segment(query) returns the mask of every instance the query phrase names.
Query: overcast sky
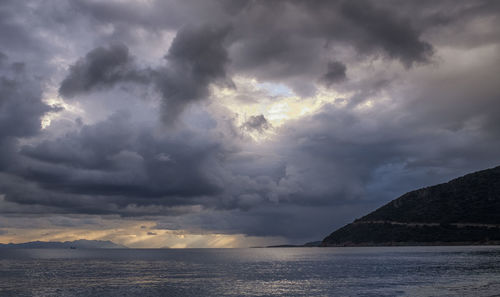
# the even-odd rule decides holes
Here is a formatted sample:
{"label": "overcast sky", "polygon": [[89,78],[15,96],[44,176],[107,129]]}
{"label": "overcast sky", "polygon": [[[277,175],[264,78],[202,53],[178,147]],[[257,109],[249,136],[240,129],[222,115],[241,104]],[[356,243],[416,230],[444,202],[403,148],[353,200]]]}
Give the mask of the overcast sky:
{"label": "overcast sky", "polygon": [[51,0],[31,1],[1,0],[0,5],[0,242],[89,239],[109,240],[132,247],[234,247],[303,242],[322,239],[331,232],[408,191],[446,181],[470,172],[500,165],[500,1],[275,1]]}

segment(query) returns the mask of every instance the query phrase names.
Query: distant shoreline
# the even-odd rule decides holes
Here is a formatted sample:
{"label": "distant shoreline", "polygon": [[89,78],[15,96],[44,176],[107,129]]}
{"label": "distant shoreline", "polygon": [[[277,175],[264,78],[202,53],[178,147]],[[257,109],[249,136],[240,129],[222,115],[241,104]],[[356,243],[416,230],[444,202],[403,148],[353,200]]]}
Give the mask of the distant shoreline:
{"label": "distant shoreline", "polygon": [[395,242],[373,243],[354,243],[332,244],[322,244],[317,246],[295,245],[281,245],[261,247],[262,248],[299,248],[308,247],[306,248],[315,247],[319,247],[323,248],[326,247],[400,247],[408,247],[431,246],[500,246],[500,241],[492,241],[490,242]]}

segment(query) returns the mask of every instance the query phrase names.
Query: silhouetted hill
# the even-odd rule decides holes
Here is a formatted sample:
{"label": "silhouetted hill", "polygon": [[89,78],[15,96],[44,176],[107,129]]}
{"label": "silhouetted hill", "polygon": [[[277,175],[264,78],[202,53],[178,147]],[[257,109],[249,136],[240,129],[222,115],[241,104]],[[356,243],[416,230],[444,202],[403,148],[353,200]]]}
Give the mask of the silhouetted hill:
{"label": "silhouetted hill", "polygon": [[93,248],[126,248],[125,246],[119,245],[114,243],[110,241],[90,240],[76,240],[74,241],[56,242],[52,242],[36,241],[16,244],[12,243],[6,244],[0,244],[0,248],[69,248],[80,248],[84,249]]}
{"label": "silhouetted hill", "polygon": [[354,245],[398,245],[421,244],[493,244],[500,243],[500,166],[466,175],[446,183],[424,188],[407,193],[365,216],[337,230],[325,238],[322,243],[323,246]]}

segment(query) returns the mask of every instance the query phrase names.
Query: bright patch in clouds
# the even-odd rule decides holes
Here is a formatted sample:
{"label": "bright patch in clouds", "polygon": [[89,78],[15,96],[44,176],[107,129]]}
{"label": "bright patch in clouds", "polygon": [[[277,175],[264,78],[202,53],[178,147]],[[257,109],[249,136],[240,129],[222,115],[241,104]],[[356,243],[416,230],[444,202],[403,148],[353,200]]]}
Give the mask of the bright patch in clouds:
{"label": "bright patch in clouds", "polygon": [[[342,103],[337,99],[343,96],[333,90],[322,88],[318,88],[318,92],[313,96],[304,98],[296,95],[291,89],[281,84],[276,84],[267,82],[261,83],[254,79],[243,77],[233,78],[236,88],[232,89],[228,88],[215,88],[213,96],[217,102],[226,107],[237,115],[237,125],[242,125],[252,116],[262,115],[269,121],[273,127],[279,127],[291,120],[296,120],[307,115],[311,115],[321,109],[324,104],[332,104],[341,105]],[[252,98],[252,100],[244,100],[247,98]]]}

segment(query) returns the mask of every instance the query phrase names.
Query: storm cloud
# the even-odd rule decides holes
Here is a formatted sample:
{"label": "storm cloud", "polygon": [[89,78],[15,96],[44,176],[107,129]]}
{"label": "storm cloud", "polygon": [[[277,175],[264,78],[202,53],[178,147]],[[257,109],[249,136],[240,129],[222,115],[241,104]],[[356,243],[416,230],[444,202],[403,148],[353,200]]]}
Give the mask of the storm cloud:
{"label": "storm cloud", "polygon": [[211,83],[218,82],[229,87],[233,86],[232,81],[227,77],[225,68],[229,61],[228,55],[223,43],[230,28],[201,27],[185,27],[178,32],[165,56],[166,64],[155,69],[142,69],[134,63],[134,59],[130,56],[128,48],[122,44],[99,47],[92,50],[70,67],[68,76],[61,83],[59,93],[64,97],[71,97],[101,89],[108,89],[118,84],[130,82],[154,86],[163,97],[162,118],[167,124],[175,121],[184,108],[192,102],[205,99],[209,96],[209,87]]}
{"label": "storm cloud", "polygon": [[[213,195],[220,191],[218,184],[211,180],[204,168],[214,161],[214,153],[217,149],[217,144],[210,140],[190,135],[188,131],[166,136],[150,133],[152,126],[133,127],[127,112],[119,112],[102,122],[89,126],[85,126],[78,132],[64,135],[64,137],[44,141],[34,146],[22,146],[21,155],[29,158],[25,160],[27,168],[22,168],[20,174],[26,179],[36,182],[36,188],[45,191],[52,191],[63,194],[46,201],[39,199],[37,203],[50,205],[60,199],[61,206],[72,208],[81,205],[80,201],[73,199],[72,195],[85,196],[87,211],[95,208],[95,212],[110,212],[104,205],[108,204],[118,208],[123,208],[132,204],[140,206],[154,204],[167,206],[197,204],[196,197]],[[21,196],[7,192],[6,200],[26,202],[26,195]],[[66,199],[64,194],[69,194]]]}
{"label": "storm cloud", "polygon": [[251,131],[254,130],[261,133],[266,130],[271,128],[271,125],[263,115],[258,115],[256,116],[252,116],[240,127],[243,129]]}
{"label": "storm cloud", "polygon": [[68,76],[62,81],[58,92],[64,97],[73,97],[79,94],[89,92],[98,89],[108,88],[119,82],[145,82],[148,78],[147,71],[141,73],[133,63],[133,59],[129,54],[128,48],[122,44],[118,44],[107,47],[98,47],[91,51],[83,58],[70,67]]}
{"label": "storm cloud", "polygon": [[204,99],[209,95],[209,87],[211,83],[218,82],[231,86],[232,84],[231,80],[227,77],[225,68],[229,61],[228,54],[224,46],[224,40],[228,32],[229,28],[213,28],[208,26],[195,28],[190,27],[182,28],[177,34],[173,41],[168,53],[165,57],[168,63],[167,67],[159,70],[157,78],[155,82],[164,99],[164,120],[170,122],[191,102]]}
{"label": "storm cloud", "polygon": [[337,1],[105,1],[4,1],[0,6],[0,78],[0,218],[9,217],[12,224],[0,230],[0,235],[12,234],[8,228],[26,228],[21,219],[37,217],[42,226],[66,225],[73,228],[96,221],[104,226],[109,218],[128,222],[148,220],[155,224],[141,235],[160,238],[162,229],[198,234],[217,233],[265,237],[277,236],[294,243],[320,239],[334,229],[408,191],[441,182],[469,172],[499,165],[500,137],[500,91],[497,72],[500,66],[499,4],[492,1]]}
{"label": "storm cloud", "polygon": [[27,72],[26,65],[21,62],[11,62],[6,54],[0,53],[0,145],[0,169],[10,165],[14,167],[18,141],[21,138],[36,136],[41,131],[41,120],[42,116],[49,112],[59,110],[59,108],[49,106],[41,101],[41,87]]}
{"label": "storm cloud", "polygon": [[346,66],[340,62],[336,61],[332,61],[334,62],[329,62],[327,65],[327,72],[323,75],[322,80],[322,81],[325,85],[329,87],[333,84],[339,82],[340,82],[346,79]]}

